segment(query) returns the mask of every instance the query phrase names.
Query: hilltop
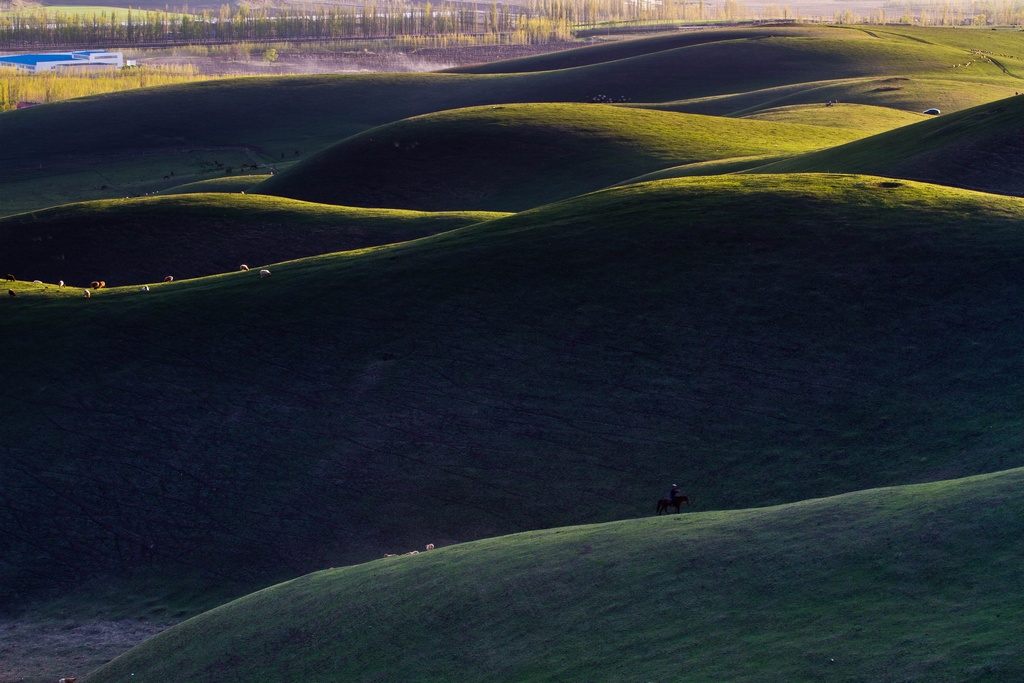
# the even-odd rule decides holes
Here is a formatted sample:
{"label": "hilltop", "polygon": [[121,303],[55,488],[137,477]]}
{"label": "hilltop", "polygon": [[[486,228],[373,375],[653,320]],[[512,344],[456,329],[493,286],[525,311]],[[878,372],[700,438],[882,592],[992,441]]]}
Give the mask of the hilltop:
{"label": "hilltop", "polygon": [[1014,195],[1024,195],[1024,97],[1016,96],[935,118],[845,145],[758,167],[753,173],[824,172],[867,173],[932,182],[953,186]]}
{"label": "hilltop", "polygon": [[2,267],[24,280],[40,280],[53,284],[63,279],[70,286],[83,287],[95,280],[104,280],[109,287],[159,282],[169,275],[181,280],[237,270],[241,264],[257,266],[310,256],[400,242],[446,231],[501,216],[501,214],[464,212],[426,213],[385,209],[352,209],[242,193],[228,194],[195,194],[77,203],[0,219],[0,241],[10,246]]}
{"label": "hilltop", "polygon": [[1013,470],[999,474],[920,486],[873,490],[771,508],[538,531],[315,573],[256,593],[190,620],[141,645],[87,678],[88,683],[176,677],[199,680],[216,671],[220,680],[247,680],[271,670],[281,683],[410,679],[421,681],[699,680],[704,681],[922,680],[965,683],[1016,679],[1024,674],[1024,648],[1015,630],[1024,613],[1017,559],[1024,549],[1020,490],[1024,472]]}
{"label": "hilltop", "polygon": [[423,210],[449,210],[453,208],[500,211],[524,210],[606,187],[632,177],[679,164],[742,156],[780,155],[833,146],[864,135],[856,131],[821,126],[728,119],[591,104],[530,104],[473,108],[427,115],[375,128],[330,147],[307,160],[254,186],[250,191],[330,204],[396,207]]}

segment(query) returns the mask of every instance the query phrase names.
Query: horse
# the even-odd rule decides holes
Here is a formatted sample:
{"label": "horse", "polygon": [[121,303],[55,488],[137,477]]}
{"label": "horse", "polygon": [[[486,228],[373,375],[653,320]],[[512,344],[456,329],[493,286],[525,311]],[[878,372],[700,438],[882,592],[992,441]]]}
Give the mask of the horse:
{"label": "horse", "polygon": [[691,505],[691,502],[688,496],[682,495],[674,498],[674,500],[666,497],[658,501],[656,510],[656,514],[660,515],[667,512],[670,506],[675,508],[675,512],[679,513],[682,504]]}

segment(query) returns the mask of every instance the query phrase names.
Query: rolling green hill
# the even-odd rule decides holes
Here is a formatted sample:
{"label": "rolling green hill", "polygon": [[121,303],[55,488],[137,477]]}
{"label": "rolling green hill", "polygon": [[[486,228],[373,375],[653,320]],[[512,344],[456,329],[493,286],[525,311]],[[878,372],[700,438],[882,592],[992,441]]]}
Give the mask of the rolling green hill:
{"label": "rolling green hill", "polygon": [[403,550],[525,530],[647,516],[668,482],[679,481],[702,511],[790,502],[870,487],[944,479],[1022,465],[1020,419],[1024,268],[1020,268],[1024,200],[868,176],[759,175],[665,181],[618,188],[404,244],[273,265],[270,279],[250,271],[138,289],[104,289],[90,298],[55,296],[53,287],[13,282],[17,296],[3,299],[9,396],[0,430],[5,503],[0,508],[0,598],[10,601],[37,588],[104,574],[262,582]]}
{"label": "rolling green hill", "polygon": [[833,172],[866,173],[913,179],[1012,195],[1024,195],[1024,96],[1017,96],[922,122],[842,146],[755,168],[751,172]]}
{"label": "rolling green hill", "polygon": [[966,683],[1019,680],[1024,674],[1024,642],[1018,637],[1024,602],[1020,594],[1024,473],[1020,469],[970,479],[860,492],[777,507],[537,531],[319,572],[255,593],[172,628],[88,676],[85,683],[167,679],[239,681],[261,678],[269,672],[281,683],[382,680],[474,681],[848,681]]}
{"label": "rolling green hill", "polygon": [[483,107],[438,113],[379,127],[348,139],[253,187],[251,191],[323,203],[430,210],[468,209],[506,211],[523,210],[599,189],[638,175],[680,164],[741,156],[795,154],[798,150],[821,149],[865,134],[831,127],[751,121],[660,112],[595,104],[532,104]]}
{"label": "rolling green hill", "polygon": [[[182,158],[183,150],[238,157],[234,164],[251,157],[264,164],[292,161],[357,133],[413,116],[471,106],[534,102],[585,102],[596,96],[623,97],[634,103],[675,103],[693,113],[751,112],[755,109],[838,99],[866,104],[895,105],[915,112],[934,105],[949,111],[1005,97],[1019,87],[1020,55],[998,56],[999,64],[977,58],[970,68],[954,68],[974,58],[962,42],[968,39],[992,53],[1006,49],[1002,32],[962,31],[945,44],[931,32],[922,40],[909,28],[905,35],[827,27],[774,27],[766,38],[763,30],[710,32],[709,37],[689,38],[703,42],[668,49],[672,40],[658,37],[632,42],[628,51],[612,50],[582,59],[586,66],[524,73],[488,74],[369,74],[232,79],[119,93],[52,104],[0,114],[0,215],[79,200],[147,193],[202,176]],[[810,83],[899,78],[930,85],[915,89],[875,84],[853,99],[806,86]],[[805,93],[802,99],[779,101],[779,87],[796,87]],[[102,121],[85,136],[77,134],[79,121]],[[742,102],[710,99],[736,96],[743,93]]]}
{"label": "rolling green hill", "polygon": [[0,242],[8,246],[0,258],[0,269],[24,280],[39,279],[52,285],[61,280],[78,288],[100,279],[112,287],[162,281],[168,274],[179,280],[233,271],[243,263],[254,267],[286,260],[404,241],[449,230],[502,216],[494,213],[425,213],[386,209],[372,210],[320,205],[286,199],[239,194],[196,194],[87,202],[0,218]]}

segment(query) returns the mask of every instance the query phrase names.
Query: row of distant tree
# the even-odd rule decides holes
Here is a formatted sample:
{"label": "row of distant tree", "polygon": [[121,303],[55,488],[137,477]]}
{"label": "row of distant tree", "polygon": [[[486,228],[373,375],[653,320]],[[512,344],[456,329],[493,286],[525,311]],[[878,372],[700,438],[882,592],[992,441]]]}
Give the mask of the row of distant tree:
{"label": "row of distant tree", "polygon": [[[314,9],[252,9],[244,5],[190,13],[187,6],[176,12],[132,9],[89,13],[56,11],[40,8],[0,14],[0,48],[95,46],[110,47],[163,44],[189,44],[285,40],[289,41],[446,35],[517,34],[520,41],[537,43],[566,39],[573,30],[615,22],[642,22],[774,19],[808,19],[794,14],[787,5],[761,5],[755,14],[737,0],[530,0],[522,4],[450,2],[418,3],[408,0],[362,0],[362,5],[336,5]],[[887,7],[865,17],[847,11],[832,17],[818,17],[842,23],[883,23],[894,20],[931,24],[951,24],[987,23],[1024,24],[1024,0],[969,0],[962,2],[907,3],[900,17],[891,16],[897,0],[890,0]]]}
{"label": "row of distant tree", "polygon": [[451,2],[415,2],[404,0],[362,0],[362,4],[298,9],[277,9],[222,5],[220,9],[190,12],[187,7],[175,12],[133,9],[87,13],[57,11],[40,8],[0,14],[0,46],[13,48],[42,46],[94,46],[113,47],[138,45],[286,40],[290,41],[407,36],[510,34],[518,32],[526,41],[538,43],[566,39],[572,28],[591,27],[606,22],[634,22],[744,18],[738,0],[722,0],[717,6],[709,0],[529,0],[523,4]]}
{"label": "row of distant tree", "polygon": [[574,24],[623,19],[640,20],[661,18],[668,3],[647,6],[625,0],[535,0],[526,5],[452,3],[448,2],[414,4],[397,0],[364,0],[362,5],[321,7],[317,9],[251,9],[243,5],[189,13],[187,7],[178,12],[135,10],[86,14],[48,10],[41,8],[0,15],[0,45],[9,47],[101,45],[107,47],[153,44],[285,40],[311,40],[457,34],[510,33],[533,25],[532,41],[540,42],[564,38],[564,27]]}

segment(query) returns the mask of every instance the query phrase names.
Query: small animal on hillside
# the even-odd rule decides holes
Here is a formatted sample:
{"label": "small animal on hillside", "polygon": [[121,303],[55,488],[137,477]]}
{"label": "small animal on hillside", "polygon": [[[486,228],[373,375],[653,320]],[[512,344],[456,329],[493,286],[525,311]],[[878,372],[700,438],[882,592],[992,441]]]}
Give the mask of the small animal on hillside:
{"label": "small animal on hillside", "polygon": [[270,277],[272,275],[271,271],[270,271],[266,269],[261,269],[259,273],[262,278]]}
{"label": "small animal on hillside", "polygon": [[170,275],[169,275],[164,278],[164,282],[172,282],[174,278]]}
{"label": "small animal on hillside", "polygon": [[6,275],[6,280],[9,281],[14,281],[16,280],[15,276],[9,273],[7,274]]}
{"label": "small animal on hillside", "polygon": [[435,545],[432,543],[430,543],[426,545],[426,550],[429,551],[435,549]]}
{"label": "small animal on hillside", "polygon": [[10,289],[9,288],[8,293],[10,297],[14,297],[18,295],[16,293],[14,290]]}
{"label": "small animal on hillside", "polygon": [[59,683],[76,683],[77,679],[77,677],[67,677],[59,679]]}
{"label": "small animal on hillside", "polygon": [[239,268],[240,271],[248,271],[249,269],[249,267],[245,264],[241,264]]}
{"label": "small animal on hillside", "polygon": [[33,280],[33,283],[36,284],[43,284],[43,282],[42,281],[37,279],[38,280]]}
{"label": "small animal on hillside", "polygon": [[65,284],[63,280],[59,280],[58,284],[58,288],[61,289],[65,286]]}
{"label": "small animal on hillside", "polygon": [[145,285],[144,285],[140,287],[140,291],[144,292],[148,292],[149,291],[149,287]]}
{"label": "small animal on hillside", "polygon": [[91,293],[88,289],[84,289],[86,290],[83,290],[84,298],[91,298]]}

